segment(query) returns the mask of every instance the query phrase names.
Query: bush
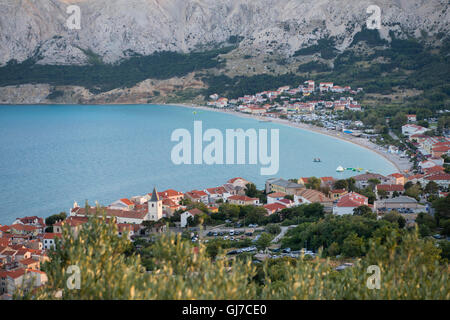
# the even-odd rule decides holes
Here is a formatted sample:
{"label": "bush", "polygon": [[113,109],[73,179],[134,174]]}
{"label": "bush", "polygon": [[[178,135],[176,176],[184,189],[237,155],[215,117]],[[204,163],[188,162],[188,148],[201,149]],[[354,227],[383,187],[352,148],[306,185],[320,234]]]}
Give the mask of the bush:
{"label": "bush", "polygon": [[[448,264],[440,255],[449,252],[436,247],[434,242],[418,238],[415,232],[405,234],[400,240],[390,237],[385,242],[369,241],[366,257],[352,267],[340,272],[334,271],[330,261],[316,258],[311,260],[286,258],[277,260],[267,260],[257,268],[246,258],[229,261],[220,255],[213,262],[202,244],[195,246],[189,241],[183,241],[179,235],[165,234],[157,238],[148,250],[151,254],[145,263],[151,266],[151,272],[146,272],[138,255],[129,250],[131,245],[126,237],[119,237],[113,220],[108,222],[101,218],[91,218],[80,230],[79,236],[73,235],[68,227],[64,227],[62,241],[57,241],[56,248],[50,255],[51,260],[43,265],[43,270],[48,274],[49,282],[26,296],[20,291],[16,293],[15,298],[56,299],[55,294],[60,291],[62,299],[102,300],[107,299],[225,299],[391,299],[450,299],[450,282],[448,278]],[[66,285],[69,275],[66,271],[70,265],[79,266],[81,273],[81,290],[67,290]],[[368,277],[367,268],[371,265],[378,265],[381,273],[381,285],[379,290],[369,290],[366,285]],[[359,236],[353,234],[346,238],[346,244],[355,248],[361,243]]]}

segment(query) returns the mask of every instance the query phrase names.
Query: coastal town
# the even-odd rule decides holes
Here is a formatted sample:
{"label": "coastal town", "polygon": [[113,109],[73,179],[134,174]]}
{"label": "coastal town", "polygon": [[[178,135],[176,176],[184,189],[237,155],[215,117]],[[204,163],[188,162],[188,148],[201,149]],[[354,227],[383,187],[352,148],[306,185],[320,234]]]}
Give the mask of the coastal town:
{"label": "coastal town", "polygon": [[[220,221],[210,218],[221,214],[221,209],[228,205],[259,208],[268,222],[276,215],[282,222],[284,210],[310,204],[319,204],[325,213],[338,216],[349,215],[363,207],[376,214],[378,220],[390,212],[395,212],[404,217],[407,226],[414,226],[416,218],[421,213],[434,214],[429,201],[429,196],[440,197],[447,197],[450,180],[450,174],[446,173],[442,165],[431,158],[422,163],[419,174],[407,175],[396,172],[386,176],[375,173],[364,173],[353,176],[351,180],[354,185],[351,189],[343,187],[344,180],[331,177],[300,177],[296,179],[270,178],[265,183],[264,197],[250,196],[254,185],[242,177],[232,178],[221,185],[183,192],[171,189],[158,192],[155,187],[151,193],[119,199],[104,207],[98,205],[92,206],[86,203],[84,207],[75,202],[67,215],[60,215],[53,219],[44,219],[37,216],[18,218],[10,225],[0,225],[0,292],[2,299],[10,299],[17,288],[25,283],[30,287],[40,287],[48,281],[47,275],[41,269],[41,265],[49,260],[49,251],[53,250],[58,240],[62,238],[64,226],[76,235],[89,218],[101,212],[108,219],[114,219],[118,236],[126,236],[133,241],[154,234],[169,232],[185,233],[192,242],[207,242],[211,239],[221,238],[225,241],[232,242],[247,239],[255,243],[264,231],[264,225],[259,225],[249,218]],[[245,252],[253,253],[256,259],[274,258],[284,256],[297,257],[301,254],[315,255],[316,253],[306,247],[302,252],[283,249],[283,253],[272,254],[280,250],[280,240],[291,226],[283,226],[277,236],[271,240],[272,255],[268,250],[258,251],[255,245],[228,251],[230,255]],[[431,147],[420,137],[412,137],[418,138],[424,149],[436,152],[436,148]],[[426,190],[415,197],[410,191],[418,186]],[[411,135],[419,135],[415,130]],[[364,190],[359,193],[351,190]],[[209,219],[209,223],[203,222]]]}
{"label": "coastal town", "polygon": [[[251,253],[258,260],[287,256],[292,257],[308,254],[312,256],[318,253],[305,246],[302,251],[292,251],[288,248],[281,248],[281,241],[289,229],[296,226],[295,221],[287,223],[286,210],[306,205],[319,204],[325,214],[340,216],[352,215],[362,208],[374,214],[377,220],[392,212],[401,215],[407,227],[414,227],[417,216],[422,214],[434,215],[432,200],[448,197],[450,178],[448,163],[450,152],[450,140],[446,131],[442,136],[429,135],[427,128],[417,124],[416,114],[408,114],[406,123],[401,128],[402,138],[406,147],[402,149],[394,145],[379,144],[379,137],[373,128],[369,128],[360,121],[343,120],[335,113],[346,110],[359,113],[363,108],[353,97],[363,91],[363,87],[353,90],[348,86],[341,87],[328,82],[321,82],[317,87],[313,81],[307,81],[297,88],[281,87],[274,91],[267,91],[230,100],[213,94],[207,107],[255,117],[261,121],[277,121],[331,135],[366,147],[382,155],[394,164],[398,170],[386,176],[358,168],[336,168],[337,176],[318,177],[272,178],[266,180],[264,190],[257,190],[253,183],[241,177],[235,177],[218,186],[207,186],[200,190],[178,191],[173,188],[158,192],[156,186],[148,194],[123,197],[106,206],[74,203],[68,211],[45,219],[37,216],[17,218],[11,225],[0,225],[0,294],[2,299],[12,299],[14,291],[24,283],[32,288],[40,287],[49,280],[40,266],[50,259],[49,252],[54,249],[58,240],[63,238],[63,227],[68,228],[75,236],[89,219],[101,212],[107,220],[114,220],[118,236],[126,236],[132,241],[167,232],[182,233],[190,242],[207,242],[218,238],[231,243],[248,239],[251,246],[236,248],[231,244],[228,254]],[[259,250],[255,244],[270,221],[281,226],[264,250]],[[259,219],[253,219],[245,215],[224,219],[229,206],[258,208]],[[335,100],[302,101],[315,92],[321,94],[334,93],[342,96]],[[355,175],[348,179],[339,178],[337,174],[347,170],[353,171]],[[446,235],[434,234],[435,239],[445,239]]]}

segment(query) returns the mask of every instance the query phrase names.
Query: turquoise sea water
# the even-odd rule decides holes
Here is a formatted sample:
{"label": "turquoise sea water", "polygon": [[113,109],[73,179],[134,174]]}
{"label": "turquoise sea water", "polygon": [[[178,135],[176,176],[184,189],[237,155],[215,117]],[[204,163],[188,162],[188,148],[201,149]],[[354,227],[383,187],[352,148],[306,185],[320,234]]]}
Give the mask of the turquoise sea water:
{"label": "turquoise sea water", "polygon": [[[184,127],[192,132],[194,120],[202,120],[204,131],[209,128],[217,128],[225,134],[225,129],[278,128],[280,133],[280,168],[277,177],[292,178],[315,176],[349,177],[355,172],[335,173],[336,166],[365,168],[383,174],[395,173],[395,167],[379,155],[353,144],[326,136],[299,129],[216,112],[200,111],[194,115],[192,109],[172,106],[142,105],[113,105],[103,106],[51,105],[46,106],[0,106],[0,224],[12,223],[15,218],[27,215],[47,216],[69,210],[75,200],[82,205],[87,198],[92,205],[97,200],[102,204],[108,204],[120,198],[150,193],[155,185],[160,191],[169,188],[185,191],[221,185],[231,177],[241,176],[257,184],[258,188],[263,188],[265,180],[271,176],[260,176],[260,165],[174,165],[171,160],[171,150],[176,143],[170,140],[173,130]],[[312,159],[320,156],[322,163],[314,163]]]}

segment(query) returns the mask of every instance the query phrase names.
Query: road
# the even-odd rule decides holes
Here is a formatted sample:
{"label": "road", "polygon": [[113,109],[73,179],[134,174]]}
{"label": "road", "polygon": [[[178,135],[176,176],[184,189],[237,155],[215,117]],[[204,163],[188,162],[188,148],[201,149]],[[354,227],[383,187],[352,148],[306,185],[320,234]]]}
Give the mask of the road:
{"label": "road", "polygon": [[281,232],[270,242],[273,243],[277,243],[286,233],[290,227],[294,227],[292,226],[282,226],[281,228]]}

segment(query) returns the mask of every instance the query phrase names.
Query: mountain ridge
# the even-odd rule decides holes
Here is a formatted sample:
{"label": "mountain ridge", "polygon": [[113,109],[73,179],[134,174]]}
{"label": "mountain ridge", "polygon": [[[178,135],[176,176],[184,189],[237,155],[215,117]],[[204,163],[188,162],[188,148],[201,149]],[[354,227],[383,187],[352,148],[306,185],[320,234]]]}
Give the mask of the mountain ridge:
{"label": "mountain ridge", "polygon": [[[0,44],[0,64],[4,64],[13,59],[21,62],[33,56],[39,57],[39,64],[76,65],[88,64],[89,59],[84,50],[89,50],[101,57],[105,63],[114,63],[135,55],[149,55],[157,51],[189,52],[209,44],[226,42],[232,36],[244,37],[238,47],[239,54],[262,55],[275,51],[283,56],[289,57],[297,50],[317,43],[319,39],[333,36],[336,40],[336,48],[342,51],[350,45],[355,34],[360,31],[368,16],[366,12],[367,7],[374,4],[380,6],[382,26],[380,33],[383,39],[389,39],[389,30],[418,37],[422,31],[429,34],[448,33],[450,17],[447,0],[373,0],[351,1],[307,0],[224,0],[219,2],[214,0],[172,0],[168,1],[154,0],[80,0],[22,1],[0,0],[1,29]],[[65,12],[68,5],[78,5],[81,10],[81,30],[69,30],[66,26],[66,21],[70,15]]]}

